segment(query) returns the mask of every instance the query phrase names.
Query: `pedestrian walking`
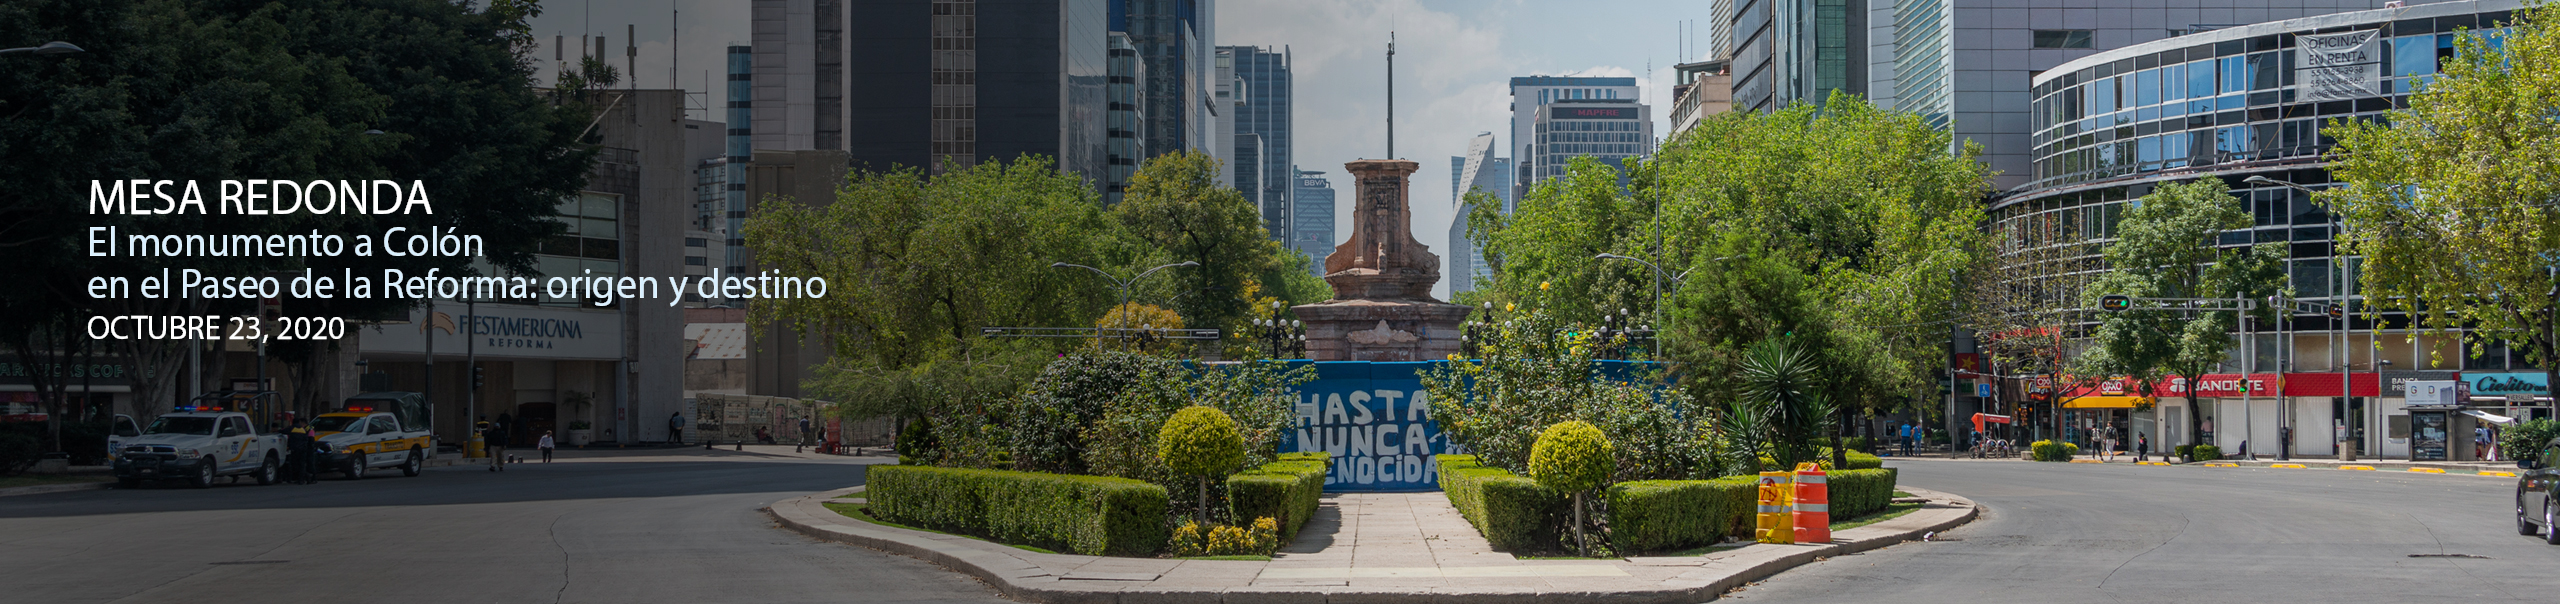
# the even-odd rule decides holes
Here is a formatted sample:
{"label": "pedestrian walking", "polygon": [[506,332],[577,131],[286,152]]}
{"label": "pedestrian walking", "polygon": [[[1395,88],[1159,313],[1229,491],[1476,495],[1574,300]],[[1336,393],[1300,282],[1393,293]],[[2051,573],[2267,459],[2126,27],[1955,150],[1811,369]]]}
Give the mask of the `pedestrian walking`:
{"label": "pedestrian walking", "polygon": [[2137,458],[2136,462],[2142,462],[2147,461],[2147,455],[2150,449],[2146,435],[2142,433],[2137,433],[2135,449]]}
{"label": "pedestrian walking", "polygon": [[685,424],[685,420],[680,411],[672,414],[668,421],[669,437],[669,442],[680,444],[682,441],[681,434]]}
{"label": "pedestrian walking", "polygon": [[2480,459],[2486,461],[2496,461],[2494,454],[2491,430],[2485,426],[2475,426],[2475,455]]}
{"label": "pedestrian walking", "polygon": [[484,451],[490,458],[489,472],[504,472],[506,442],[504,425],[500,423],[482,422],[484,445]]}
{"label": "pedestrian walking", "polygon": [[551,463],[555,445],[552,431],[546,430],[540,437],[536,445],[539,451],[542,462],[547,463]]}

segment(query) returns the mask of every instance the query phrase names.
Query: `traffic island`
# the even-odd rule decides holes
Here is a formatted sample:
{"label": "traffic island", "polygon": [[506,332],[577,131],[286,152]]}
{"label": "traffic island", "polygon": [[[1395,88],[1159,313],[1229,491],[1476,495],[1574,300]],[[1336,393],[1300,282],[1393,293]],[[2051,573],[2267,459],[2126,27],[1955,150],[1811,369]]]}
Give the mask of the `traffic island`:
{"label": "traffic island", "polygon": [[850,517],[828,508],[827,503],[862,503],[863,486],[784,500],[765,509],[782,527],[816,538],[918,558],[979,578],[1014,600],[1061,603],[1414,601],[1517,602],[1694,602],[1712,599],[1733,588],[1818,559],[1881,548],[1963,524],[1979,515],[1971,499],[1907,486],[1898,489],[1925,502],[1921,508],[1896,518],[1834,532],[1831,543],[1716,547],[1699,555],[1595,559],[1523,559],[1496,551],[1437,493],[1330,494],[1296,539],[1269,560],[1220,560],[1087,556],[1037,552],[969,537],[887,526]]}

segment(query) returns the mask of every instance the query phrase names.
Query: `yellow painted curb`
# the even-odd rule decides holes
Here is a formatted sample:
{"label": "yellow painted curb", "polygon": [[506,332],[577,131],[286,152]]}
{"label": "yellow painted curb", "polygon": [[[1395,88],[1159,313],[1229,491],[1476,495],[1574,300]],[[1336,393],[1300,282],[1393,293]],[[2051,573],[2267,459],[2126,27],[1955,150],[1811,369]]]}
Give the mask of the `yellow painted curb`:
{"label": "yellow painted curb", "polygon": [[2269,467],[2276,468],[2303,469],[2308,467],[2306,465],[2300,464],[2281,463],[2272,465]]}
{"label": "yellow painted curb", "polygon": [[2070,460],[2070,463],[2076,463],[2099,464],[2106,463],[2099,460],[2082,460],[2076,459],[2074,460]]}
{"label": "yellow painted curb", "polygon": [[2355,465],[2348,465],[2344,466],[2341,466],[2337,469],[2344,470],[2349,470],[2372,471],[2376,469],[2371,466]]}
{"label": "yellow painted curb", "polygon": [[2234,463],[2207,463],[2202,465],[2206,467],[2239,467],[2239,465]]}
{"label": "yellow painted curb", "polygon": [[2482,476],[2505,477],[2516,477],[2516,474],[2511,472],[2497,471],[2482,471],[2477,474]]}
{"label": "yellow painted curb", "polygon": [[2445,473],[2445,470],[2438,468],[2417,467],[2407,468],[2407,472],[2441,474]]}
{"label": "yellow painted curb", "polygon": [[2137,463],[2136,465],[2155,466],[2168,466],[2172,464],[2164,462],[2151,462],[2146,461]]}

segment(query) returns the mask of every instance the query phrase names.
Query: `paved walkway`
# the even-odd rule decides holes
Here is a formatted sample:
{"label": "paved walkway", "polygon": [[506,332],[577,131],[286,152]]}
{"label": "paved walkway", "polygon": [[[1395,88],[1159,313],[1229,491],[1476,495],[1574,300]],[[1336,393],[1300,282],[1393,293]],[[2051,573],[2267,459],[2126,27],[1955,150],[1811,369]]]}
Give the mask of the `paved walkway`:
{"label": "paved walkway", "polygon": [[1137,601],[1313,602],[1372,599],[1459,598],[1468,601],[1576,601],[1585,600],[1691,602],[1714,598],[1724,590],[1818,558],[1887,546],[1968,521],[1977,513],[1968,499],[1914,488],[1900,489],[1932,500],[1922,509],[1893,520],[1837,532],[1831,544],[1740,545],[1699,556],[1585,560],[1524,560],[1496,551],[1437,493],[1327,494],[1316,516],[1270,561],[1186,560],[1043,554],[969,538],[893,528],[856,521],[822,507],[824,502],[860,502],[859,487],[778,502],[769,510],[785,527],[813,536],[922,558],[978,576],[1013,598],[1044,602]]}

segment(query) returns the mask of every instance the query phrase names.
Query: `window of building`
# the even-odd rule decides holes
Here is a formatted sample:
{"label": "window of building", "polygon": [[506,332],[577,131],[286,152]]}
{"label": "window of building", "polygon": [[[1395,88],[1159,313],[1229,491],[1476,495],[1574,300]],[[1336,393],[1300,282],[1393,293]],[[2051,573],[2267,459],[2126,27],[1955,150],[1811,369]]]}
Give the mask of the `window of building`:
{"label": "window of building", "polygon": [[2092,49],[2092,30],[2033,30],[2034,48],[2057,49]]}

